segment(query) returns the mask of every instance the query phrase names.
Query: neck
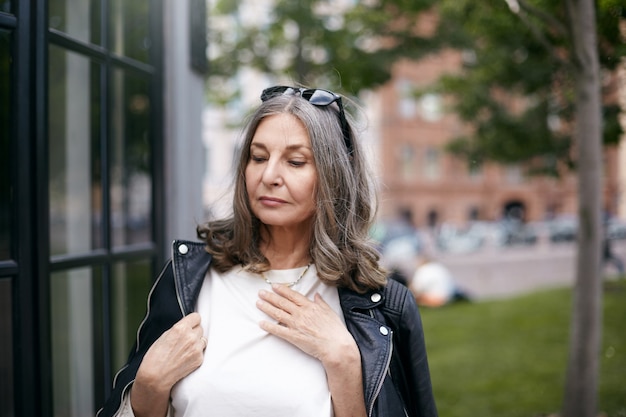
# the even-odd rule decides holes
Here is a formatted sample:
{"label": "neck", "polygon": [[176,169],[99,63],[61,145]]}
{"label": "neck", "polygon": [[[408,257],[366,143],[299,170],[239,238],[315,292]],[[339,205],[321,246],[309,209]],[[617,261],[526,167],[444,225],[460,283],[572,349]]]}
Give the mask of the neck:
{"label": "neck", "polygon": [[265,230],[268,232],[262,234],[262,239],[260,249],[270,263],[272,269],[290,269],[305,266],[310,263],[310,233],[303,233],[299,234],[289,233],[283,233],[275,231]]}

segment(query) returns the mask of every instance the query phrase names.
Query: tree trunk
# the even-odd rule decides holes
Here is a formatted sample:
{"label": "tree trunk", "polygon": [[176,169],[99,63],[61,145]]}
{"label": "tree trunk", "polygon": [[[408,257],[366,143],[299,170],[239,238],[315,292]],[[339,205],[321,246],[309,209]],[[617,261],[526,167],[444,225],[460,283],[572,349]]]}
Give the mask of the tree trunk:
{"label": "tree trunk", "polygon": [[576,143],[578,167],[579,197],[578,209],[579,221],[577,268],[570,331],[570,349],[566,378],[563,417],[595,417],[597,410],[597,393],[599,374],[599,354],[602,330],[602,286],[601,263],[602,221],[602,154],[600,80],[594,4],[594,0],[565,0],[570,22],[572,41],[577,113],[574,136]]}

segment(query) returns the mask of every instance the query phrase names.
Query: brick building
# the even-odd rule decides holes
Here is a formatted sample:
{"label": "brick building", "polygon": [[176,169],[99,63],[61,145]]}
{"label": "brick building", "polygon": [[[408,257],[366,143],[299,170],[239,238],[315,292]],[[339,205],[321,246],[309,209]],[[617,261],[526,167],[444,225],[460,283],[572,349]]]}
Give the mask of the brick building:
{"label": "brick building", "polygon": [[[419,227],[434,223],[452,223],[460,226],[471,220],[497,220],[507,212],[522,213],[526,221],[534,221],[560,215],[575,215],[577,208],[576,173],[570,173],[559,179],[543,177],[525,177],[521,166],[505,166],[494,164],[476,165],[447,153],[443,147],[449,140],[462,132],[463,126],[458,118],[444,111],[445,102],[442,97],[432,94],[416,99],[413,92],[433,84],[444,71],[454,71],[461,66],[461,53],[449,51],[417,62],[403,61],[395,66],[391,80],[378,90],[378,108],[373,111],[380,147],[378,154],[382,194],[380,213],[383,219],[395,217],[400,211],[408,209],[412,212],[415,225]],[[616,214],[620,192],[618,149],[608,149],[605,153],[605,198]]]}

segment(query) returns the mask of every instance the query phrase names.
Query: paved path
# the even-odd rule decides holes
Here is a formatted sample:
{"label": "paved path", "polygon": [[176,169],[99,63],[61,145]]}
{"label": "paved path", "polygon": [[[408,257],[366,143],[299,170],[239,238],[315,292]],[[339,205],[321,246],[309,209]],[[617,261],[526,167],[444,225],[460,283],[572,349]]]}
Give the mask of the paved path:
{"label": "paved path", "polygon": [[[575,279],[575,262],[576,245],[572,243],[552,244],[545,243],[525,248],[486,248],[478,252],[467,254],[442,254],[438,256],[439,260],[451,270],[458,283],[464,288],[476,299],[486,299],[503,298],[547,288],[572,285]],[[613,241],[613,249],[626,265],[626,240]],[[615,269],[606,269],[608,275],[616,275]]]}

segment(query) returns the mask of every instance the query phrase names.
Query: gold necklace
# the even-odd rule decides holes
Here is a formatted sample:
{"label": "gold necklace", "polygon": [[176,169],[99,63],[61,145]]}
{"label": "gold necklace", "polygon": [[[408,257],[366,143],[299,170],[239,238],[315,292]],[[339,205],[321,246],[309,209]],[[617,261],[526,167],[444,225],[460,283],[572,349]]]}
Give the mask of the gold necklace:
{"label": "gold necklace", "polygon": [[276,284],[284,285],[288,287],[291,287],[297,284],[303,277],[309,269],[311,265],[312,264],[308,264],[298,278],[294,281],[286,283],[276,283],[271,281],[265,276],[264,272],[260,272],[261,277],[265,280],[265,282],[271,285]]}

